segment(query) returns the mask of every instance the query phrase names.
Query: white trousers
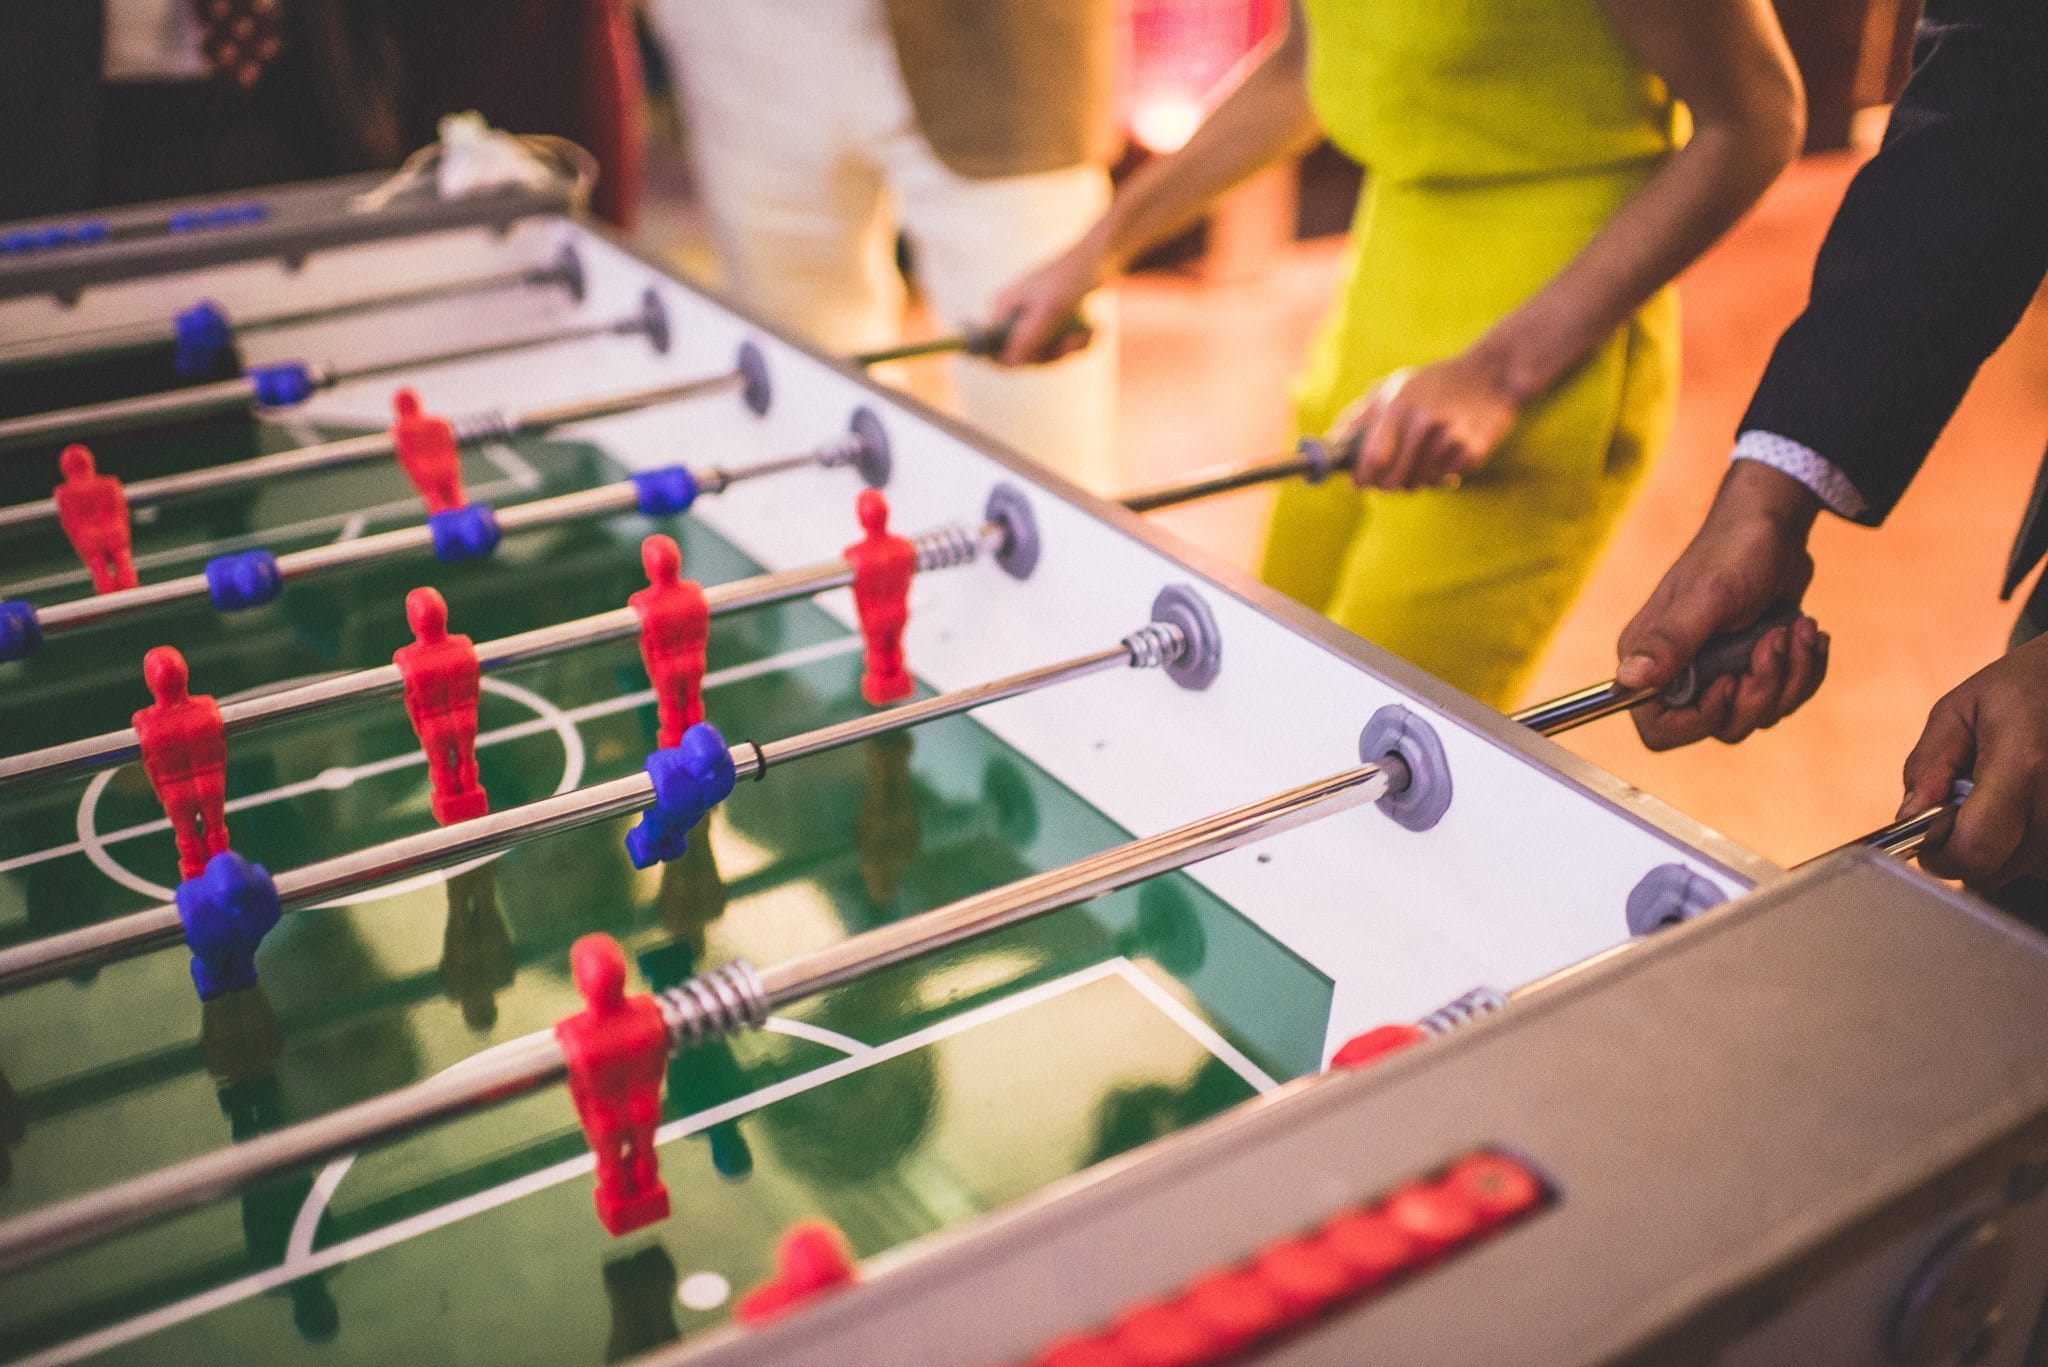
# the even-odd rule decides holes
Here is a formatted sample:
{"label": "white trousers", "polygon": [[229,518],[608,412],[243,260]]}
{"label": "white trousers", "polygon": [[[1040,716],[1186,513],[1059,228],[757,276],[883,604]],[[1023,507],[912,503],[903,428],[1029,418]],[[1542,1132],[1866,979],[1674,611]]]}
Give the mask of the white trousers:
{"label": "white trousers", "polygon": [[[989,322],[995,292],[1079,237],[1101,213],[1110,194],[1106,174],[1094,166],[994,179],[963,178],[944,167],[919,131],[879,0],[654,0],[650,11],[673,74],[726,285],[740,301],[836,353],[869,350],[896,341],[904,298],[893,251],[898,229],[910,240],[918,284],[935,312],[950,325]],[[1089,304],[1098,337],[1091,347],[1051,366],[1008,372],[969,357],[951,363],[954,394],[964,419],[1058,472],[1100,492],[1115,485],[1116,336],[1106,297]]]}

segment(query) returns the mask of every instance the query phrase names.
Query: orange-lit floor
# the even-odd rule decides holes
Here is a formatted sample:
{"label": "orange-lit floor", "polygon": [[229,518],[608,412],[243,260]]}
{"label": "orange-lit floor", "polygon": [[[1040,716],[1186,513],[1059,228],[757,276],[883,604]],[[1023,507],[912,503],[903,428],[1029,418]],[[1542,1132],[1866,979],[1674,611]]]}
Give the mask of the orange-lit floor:
{"label": "orange-lit floor", "polygon": [[[1820,568],[1806,605],[1833,635],[1832,675],[1815,701],[1789,721],[1735,749],[1711,743],[1663,756],[1646,753],[1623,718],[1594,724],[1562,741],[1594,762],[1775,860],[1791,863],[1890,819],[1899,797],[1898,770],[1935,698],[2001,649],[2016,609],[1995,599],[2005,557],[2048,433],[2048,310],[2036,307],[2004,350],[1990,362],[1903,506],[1880,532],[1824,519],[1814,543]],[[1789,172],[1753,215],[1684,278],[1685,374],[1674,440],[1541,667],[1528,700],[1555,695],[1612,674],[1614,636],[1694,528],[1722,472],[1734,428],[1778,333],[1802,306],[1813,253],[1856,162],[1848,154],[1810,158]],[[1340,244],[1329,240],[1282,250],[1255,277],[1224,284],[1166,275],[1141,276],[1120,287],[1123,327],[1122,488],[1148,487],[1193,468],[1279,451],[1289,439],[1289,384],[1338,273]],[[1241,567],[1255,559],[1270,493],[1252,491],[1156,515],[1161,526]]]}

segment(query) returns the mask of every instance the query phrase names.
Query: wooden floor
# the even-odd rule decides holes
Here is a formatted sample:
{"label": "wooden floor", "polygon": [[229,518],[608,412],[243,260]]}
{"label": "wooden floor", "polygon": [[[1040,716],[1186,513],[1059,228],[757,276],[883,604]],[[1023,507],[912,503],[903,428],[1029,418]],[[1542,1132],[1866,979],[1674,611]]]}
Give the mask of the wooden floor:
{"label": "wooden floor", "polygon": [[[1825,518],[1814,541],[1820,568],[1806,605],[1833,635],[1832,676],[1812,705],[1779,727],[1732,750],[1714,743],[1662,756],[1644,752],[1625,719],[1596,723],[1563,742],[1603,767],[1779,862],[1792,863],[1890,819],[1900,796],[1898,772],[1931,703],[2002,648],[2016,607],[1996,601],[2005,557],[2048,434],[2048,311],[2038,305],[1987,367],[1903,506],[1880,532]],[[1542,665],[1527,700],[1551,696],[1612,674],[1615,635],[1695,528],[1722,472],[1736,423],[1779,332],[1803,306],[1812,257],[1857,160],[1845,153],[1808,159],[1788,173],[1753,214],[1684,278],[1684,378],[1674,439]],[[1341,243],[1330,240],[1288,248],[1252,277],[1227,283],[1149,274],[1121,286],[1124,488],[1144,487],[1196,467],[1282,450],[1289,439],[1290,383],[1336,281]],[[1255,561],[1270,493],[1248,492],[1156,516],[1164,527],[1240,567]]]}

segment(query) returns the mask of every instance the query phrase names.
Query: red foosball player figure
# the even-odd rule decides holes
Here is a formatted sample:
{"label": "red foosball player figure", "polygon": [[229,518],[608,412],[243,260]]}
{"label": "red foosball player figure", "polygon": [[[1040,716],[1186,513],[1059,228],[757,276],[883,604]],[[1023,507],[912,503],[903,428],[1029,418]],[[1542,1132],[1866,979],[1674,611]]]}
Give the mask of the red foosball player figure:
{"label": "red foosball player figure", "polygon": [[866,647],[861,691],[868,704],[879,706],[902,699],[914,691],[915,683],[905,664],[902,639],[908,620],[908,591],[916,569],[916,548],[910,540],[887,532],[889,508],[880,490],[866,489],[859,494],[856,506],[865,539],[845,549],[844,556],[854,571],[853,592]]}
{"label": "red foosball player figure", "polygon": [[601,1222],[614,1237],[666,1218],[670,1212],[669,1194],[660,1177],[656,1133],[661,1115],[660,1095],[668,1059],[668,1039],[659,1006],[651,995],[625,995],[626,964],[623,950],[610,936],[595,934],[580,938],[571,949],[571,972],[586,1009],[559,1022],[554,1031],[568,1063],[570,1093],[596,1162],[595,1205]]}
{"label": "red foosball player figure", "polygon": [[63,481],[52,494],[64,533],[90,573],[96,593],[137,587],[138,580],[131,557],[130,513],[121,480],[98,473],[90,449],[76,444],[66,447],[59,458]]}
{"label": "red foosball player figure", "polygon": [[663,749],[677,745],[685,729],[703,720],[702,681],[706,666],[709,614],[705,593],[696,582],[681,579],[682,556],[676,542],[668,535],[654,534],[642,541],[642,560],[650,586],[631,595],[628,601],[641,622],[640,653],[656,695],[659,723],[658,743]]}
{"label": "red foosball player figure", "polygon": [[480,780],[475,756],[481,669],[470,637],[448,634],[446,602],[437,590],[423,586],[407,594],[406,611],[416,642],[395,651],[393,659],[404,679],[406,707],[429,764],[433,815],[442,826],[483,815],[489,808]]}
{"label": "red foosball player figure", "polygon": [[742,1297],[735,1308],[735,1318],[743,1325],[756,1326],[769,1322],[857,1279],[857,1268],[850,1255],[843,1235],[828,1221],[803,1221],[787,1230],[777,1249],[777,1275]]}
{"label": "red foosball player figure", "polygon": [[174,647],[151,648],[144,660],[144,680],[155,701],[133,715],[145,772],[172,825],[178,853],[181,880],[199,876],[209,858],[230,848],[224,809],[226,750],[224,724],[213,697],[188,695],[189,673],[186,661]]}
{"label": "red foosball player figure", "polygon": [[423,412],[418,395],[410,388],[400,388],[394,396],[395,419],[390,432],[400,466],[432,515],[464,506],[459,444],[449,421]]}

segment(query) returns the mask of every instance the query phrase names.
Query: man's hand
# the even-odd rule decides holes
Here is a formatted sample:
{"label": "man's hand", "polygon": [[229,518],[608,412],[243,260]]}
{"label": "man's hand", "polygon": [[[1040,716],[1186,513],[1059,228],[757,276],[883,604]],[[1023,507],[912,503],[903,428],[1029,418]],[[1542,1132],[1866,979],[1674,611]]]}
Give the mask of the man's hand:
{"label": "man's hand", "polygon": [[1969,777],[1975,786],[1953,817],[1937,821],[1919,855],[1922,865],[1937,876],[1960,879],[1987,891],[2023,875],[2048,876],[2048,637],[2017,648],[1969,678],[1935,704],[1921,738],[1904,765],[1906,796],[1898,815],[1906,818],[1946,801],[1955,780]]}
{"label": "man's hand", "polygon": [[[1617,680],[1624,688],[1661,687],[1675,680],[1711,637],[1749,629],[1776,603],[1799,601],[1814,570],[1805,543],[1820,502],[1798,482],[1769,467],[1744,460],[1733,462],[1703,526],[1619,638]],[[1826,672],[1828,638],[1803,616],[1788,626],[1768,630],[1754,643],[1748,672],[1709,682],[1688,707],[1672,707],[1650,700],[1631,712],[1644,743],[1653,750],[1669,749],[1711,736],[1732,744],[1788,715],[1814,694]]]}
{"label": "man's hand", "polygon": [[1522,409],[1522,400],[1508,389],[1492,366],[1469,352],[1429,365],[1396,371],[1379,382],[1341,417],[1329,436],[1340,446],[1356,446],[1350,472],[1355,485],[1393,491],[1455,485],[1480,467],[1506,437]]}

